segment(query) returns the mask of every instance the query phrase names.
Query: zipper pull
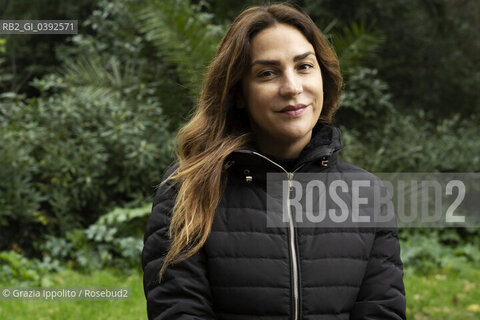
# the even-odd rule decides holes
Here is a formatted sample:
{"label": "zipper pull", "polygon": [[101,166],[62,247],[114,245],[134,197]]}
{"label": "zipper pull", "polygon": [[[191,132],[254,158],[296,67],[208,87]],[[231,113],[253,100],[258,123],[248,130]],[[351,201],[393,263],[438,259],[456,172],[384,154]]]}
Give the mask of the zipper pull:
{"label": "zipper pull", "polygon": [[329,161],[327,156],[323,156],[325,157],[322,157],[321,166],[326,167],[328,167],[328,161]]}
{"label": "zipper pull", "polygon": [[244,171],[245,177],[247,183],[251,183],[253,181],[253,177],[251,176],[250,171],[249,169],[245,169]]}

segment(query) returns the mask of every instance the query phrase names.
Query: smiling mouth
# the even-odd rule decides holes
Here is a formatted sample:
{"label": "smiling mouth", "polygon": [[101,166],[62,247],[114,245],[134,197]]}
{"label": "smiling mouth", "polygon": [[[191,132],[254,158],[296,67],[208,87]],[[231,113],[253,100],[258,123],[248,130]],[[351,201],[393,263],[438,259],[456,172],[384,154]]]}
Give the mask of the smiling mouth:
{"label": "smiling mouth", "polygon": [[307,105],[301,104],[298,104],[294,105],[289,105],[284,108],[278,112],[289,116],[295,116],[299,115],[303,113],[307,107]]}

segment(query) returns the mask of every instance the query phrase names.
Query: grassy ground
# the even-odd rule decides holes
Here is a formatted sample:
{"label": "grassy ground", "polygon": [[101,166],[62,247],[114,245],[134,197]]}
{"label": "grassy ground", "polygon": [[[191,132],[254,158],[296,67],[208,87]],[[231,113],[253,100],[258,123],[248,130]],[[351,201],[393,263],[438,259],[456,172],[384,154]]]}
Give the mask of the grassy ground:
{"label": "grassy ground", "polygon": [[133,320],[142,319],[147,319],[146,312],[146,304],[143,291],[142,276],[140,272],[136,272],[131,275],[125,275],[112,270],[107,270],[95,272],[89,275],[82,274],[69,270],[51,277],[54,282],[53,286],[123,286],[131,288],[131,299],[122,301],[0,301],[0,319],[19,319],[52,320],[77,319],[114,320],[129,319]]}
{"label": "grassy ground", "polygon": [[[126,301],[0,301],[0,319],[20,319],[51,320],[76,319],[117,320],[126,319],[131,320],[146,319],[145,302],[143,291],[141,272],[130,275],[124,275],[112,270],[99,271],[89,275],[85,275],[68,270],[52,277],[55,286],[127,286],[131,288],[131,298]],[[445,270],[439,270],[428,275],[406,275],[405,282],[407,293],[407,319],[412,320],[461,320],[480,319],[480,270],[466,269],[461,273]]]}
{"label": "grassy ground", "polygon": [[423,276],[419,275],[406,275],[405,279],[405,283],[407,295],[407,318],[410,320],[476,320],[480,319],[480,270],[465,268],[461,273],[447,270],[441,270]]}

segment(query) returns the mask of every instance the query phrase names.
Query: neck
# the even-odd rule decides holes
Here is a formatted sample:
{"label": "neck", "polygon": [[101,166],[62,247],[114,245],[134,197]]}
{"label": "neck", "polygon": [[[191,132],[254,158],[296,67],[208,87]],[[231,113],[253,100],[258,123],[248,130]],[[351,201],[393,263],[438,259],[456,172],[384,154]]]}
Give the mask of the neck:
{"label": "neck", "polygon": [[307,145],[311,138],[311,132],[301,139],[289,142],[281,141],[273,141],[270,139],[266,139],[261,137],[257,137],[257,145],[260,150],[265,153],[273,156],[281,158],[290,159],[298,158],[303,149]]}

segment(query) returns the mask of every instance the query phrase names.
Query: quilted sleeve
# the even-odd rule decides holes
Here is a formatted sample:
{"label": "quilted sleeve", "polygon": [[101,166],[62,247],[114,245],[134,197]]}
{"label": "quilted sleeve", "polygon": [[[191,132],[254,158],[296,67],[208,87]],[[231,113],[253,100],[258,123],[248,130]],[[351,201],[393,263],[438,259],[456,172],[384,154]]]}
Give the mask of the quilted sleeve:
{"label": "quilted sleeve", "polygon": [[174,320],[215,319],[214,313],[212,309],[211,294],[206,269],[206,260],[205,253],[201,251],[181,262],[167,268],[159,284],[159,272],[162,266],[165,255],[170,245],[168,234],[171,213],[175,199],[175,191],[165,182],[158,189],[154,201],[152,211],[148,221],[144,238],[144,246],[142,254],[143,281],[145,294],[147,302],[147,312],[149,320]]}
{"label": "quilted sleeve", "polygon": [[358,296],[351,314],[350,320],[376,320],[381,319],[402,320],[406,319],[406,305],[405,292],[403,280],[403,266],[400,257],[400,248],[398,236],[396,229],[380,229],[376,231],[374,243],[368,263],[366,273],[362,282]]}

